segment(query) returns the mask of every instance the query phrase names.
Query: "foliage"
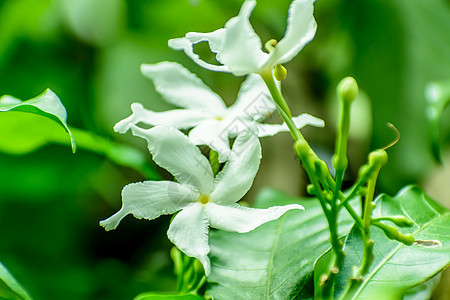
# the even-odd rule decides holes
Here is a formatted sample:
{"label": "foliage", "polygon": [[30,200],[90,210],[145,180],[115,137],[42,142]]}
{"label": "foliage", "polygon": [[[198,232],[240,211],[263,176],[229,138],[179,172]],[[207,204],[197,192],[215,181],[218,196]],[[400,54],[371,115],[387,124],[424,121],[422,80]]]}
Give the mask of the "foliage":
{"label": "foliage", "polygon": [[[181,62],[198,75],[230,105],[242,81],[225,74],[208,72],[197,66],[181,53],[168,50],[167,39],[185,35],[186,29],[203,32],[220,27],[237,12],[243,1],[197,1],[179,0],[159,1],[107,0],[84,1],[64,0],[0,0],[0,95],[7,94],[26,100],[48,87],[60,97],[68,113],[68,126],[53,118],[17,111],[0,112],[0,257],[9,270],[2,275],[1,296],[14,299],[13,290],[21,294],[15,282],[9,280],[11,272],[35,299],[130,299],[140,294],[144,297],[174,297],[176,282],[169,255],[170,244],[165,239],[169,218],[151,222],[140,222],[127,217],[117,232],[107,233],[98,228],[98,221],[111,215],[120,205],[120,188],[128,183],[150,179],[170,179],[169,175],[158,170],[151,161],[143,143],[112,133],[113,124],[130,114],[130,104],[137,100],[157,111],[173,107],[162,101],[149,82],[139,74],[139,64],[168,60]],[[315,16],[319,27],[315,40],[304,49],[299,57],[285,65],[289,73],[282,86],[287,100],[294,113],[311,112],[327,121],[325,130],[305,131],[305,135],[323,159],[331,162],[333,125],[329,120],[338,115],[333,106],[335,86],[341,78],[350,74],[357,79],[362,91],[357,102],[365,98],[365,106],[354,105],[349,136],[349,166],[342,186],[347,187],[358,178],[357,171],[370,149],[387,145],[393,138],[385,125],[387,121],[394,123],[402,135],[397,146],[389,150],[389,162],[380,173],[378,191],[393,194],[406,184],[423,182],[434,167],[428,147],[431,138],[434,154],[448,155],[449,110],[442,105],[431,106],[439,114],[427,115],[424,89],[432,82],[443,84],[449,80],[449,32],[448,4],[445,0],[358,1],[316,1]],[[265,156],[260,170],[270,170],[270,179],[263,172],[257,179],[253,190],[245,200],[252,203],[254,191],[269,181],[271,185],[296,194],[305,190],[305,180],[298,177],[298,171],[288,171],[293,153],[281,137],[277,137],[277,157]],[[283,37],[289,0],[278,1],[259,0],[250,20],[263,41]],[[295,275],[282,287],[296,294],[304,283],[296,286],[293,278],[308,277],[306,295],[313,296],[311,262],[306,270]],[[386,244],[387,251],[399,243],[387,239],[377,227],[372,226],[374,239]],[[259,208],[266,193],[288,201],[299,201],[273,190],[265,190],[257,200]],[[211,243],[227,238],[240,239],[239,234],[212,232]],[[212,282],[207,288],[213,295],[233,288]],[[347,239],[348,247],[360,245],[359,232],[355,228]],[[280,222],[274,221],[244,236],[261,235]],[[433,202],[415,188],[406,193],[410,198]],[[213,55],[200,45],[195,49],[207,62],[214,62]],[[69,130],[78,144],[76,156],[69,153]],[[310,256],[320,257],[326,251],[324,232],[320,250]],[[398,198],[407,202],[402,194],[395,197],[382,196],[378,201],[390,202]],[[237,262],[214,255],[219,248],[213,247],[213,260],[224,259],[230,264]],[[424,276],[415,278],[427,279],[441,267],[437,265]],[[274,151],[268,142],[263,142],[263,153]],[[400,253],[421,246],[400,246]],[[229,251],[236,251],[240,245],[227,245]],[[217,275],[221,282],[234,279]],[[344,235],[350,222],[339,229]],[[430,118],[432,127],[428,130],[425,119]],[[417,227],[399,229],[404,234]],[[368,124],[373,117],[373,135]],[[290,212],[282,220],[288,219],[296,212]],[[178,297],[197,298],[183,293]],[[144,291],[163,291],[156,295]],[[416,280],[404,288],[418,284]],[[237,287],[241,292],[249,287]]]}

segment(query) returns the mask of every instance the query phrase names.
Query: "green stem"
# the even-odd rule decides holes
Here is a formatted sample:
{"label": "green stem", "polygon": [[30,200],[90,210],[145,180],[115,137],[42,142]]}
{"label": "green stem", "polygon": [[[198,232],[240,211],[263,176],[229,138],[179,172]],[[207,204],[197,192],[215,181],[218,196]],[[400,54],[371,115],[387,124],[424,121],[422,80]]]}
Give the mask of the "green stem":
{"label": "green stem", "polygon": [[[276,104],[279,114],[287,125],[296,143],[295,151],[301,160],[310,179],[314,187],[317,197],[318,198],[328,222],[330,234],[330,241],[336,256],[334,267],[330,269],[328,276],[331,283],[333,282],[334,276],[336,276],[343,263],[345,255],[342,249],[342,243],[339,239],[337,224],[338,213],[337,206],[332,204],[332,211],[327,206],[327,199],[323,192],[318,178],[321,178],[323,182],[326,182],[326,178],[329,174],[328,169],[326,172],[318,169],[318,166],[323,163],[309,145],[303,136],[293,123],[291,114],[289,108],[275,83],[271,72],[268,72],[261,75],[267,86]],[[330,288],[326,287],[326,293],[329,294],[333,284],[327,283]],[[323,176],[318,176],[318,173]]]}
{"label": "green stem", "polygon": [[273,99],[275,102],[283,111],[288,117],[291,120],[292,116],[289,108],[286,102],[282,96],[276,84],[275,83],[271,70],[267,70],[267,71],[260,74],[262,78],[265,82],[271,94]]}

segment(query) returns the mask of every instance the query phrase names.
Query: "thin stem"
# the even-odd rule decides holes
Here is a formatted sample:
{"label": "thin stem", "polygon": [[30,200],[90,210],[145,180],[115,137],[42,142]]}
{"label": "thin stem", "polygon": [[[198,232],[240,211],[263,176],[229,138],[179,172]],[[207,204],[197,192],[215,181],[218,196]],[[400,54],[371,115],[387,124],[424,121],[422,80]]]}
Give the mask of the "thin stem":
{"label": "thin stem", "polygon": [[[331,290],[332,284],[343,263],[345,255],[342,249],[343,245],[339,238],[337,221],[338,217],[338,208],[336,203],[331,202],[331,210],[327,206],[328,200],[323,192],[320,181],[326,186],[327,180],[329,173],[328,169],[326,170],[319,169],[323,161],[319,159],[315,152],[311,148],[303,136],[293,123],[291,114],[289,108],[275,83],[271,71],[261,75],[267,86],[275,102],[280,115],[287,125],[296,143],[296,151],[303,164],[308,175],[314,187],[316,195],[321,205],[327,220],[329,227],[331,245],[336,257],[334,265],[329,271],[328,276],[329,280],[324,289],[324,295],[329,295]],[[340,190],[340,182],[337,186],[334,182],[334,195],[338,195],[337,190]],[[333,196],[336,202],[336,196]]]}
{"label": "thin stem", "polygon": [[260,74],[262,78],[265,82],[273,98],[273,99],[280,107],[288,117],[291,120],[292,116],[289,108],[286,102],[282,96],[273,78],[272,72],[271,70],[267,70],[267,71]]}

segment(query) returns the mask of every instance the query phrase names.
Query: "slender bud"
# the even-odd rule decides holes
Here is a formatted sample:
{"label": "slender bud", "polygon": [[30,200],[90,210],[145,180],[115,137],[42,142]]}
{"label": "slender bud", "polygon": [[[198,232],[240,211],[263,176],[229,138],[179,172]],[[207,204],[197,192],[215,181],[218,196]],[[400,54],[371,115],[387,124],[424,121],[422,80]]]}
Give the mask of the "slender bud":
{"label": "slender bud", "polygon": [[414,225],[413,221],[412,221],[406,217],[401,215],[397,215],[399,216],[387,216],[374,219],[372,220],[376,222],[381,221],[389,221],[400,227],[410,227]]}
{"label": "slender bud", "polygon": [[337,93],[340,98],[345,102],[351,103],[358,96],[359,90],[356,80],[352,77],[347,77],[343,79],[342,79],[340,83],[338,84],[337,89]]}

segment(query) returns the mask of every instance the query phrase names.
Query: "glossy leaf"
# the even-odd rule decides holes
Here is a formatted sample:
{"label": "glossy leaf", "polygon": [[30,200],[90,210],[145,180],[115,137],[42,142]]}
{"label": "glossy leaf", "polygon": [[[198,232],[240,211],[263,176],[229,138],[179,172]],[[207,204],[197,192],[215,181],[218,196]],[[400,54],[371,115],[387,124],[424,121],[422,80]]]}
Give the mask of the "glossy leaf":
{"label": "glossy leaf", "polygon": [[[40,95],[34,98],[24,101],[18,99],[14,97],[6,95],[0,98],[0,112],[4,112],[13,111],[30,113],[42,116],[57,122],[69,135],[73,153],[76,150],[75,141],[70,130],[66,122],[67,116],[66,110],[55,93],[48,89]],[[45,139],[45,137],[36,137],[38,138]],[[25,124],[29,128],[29,124]]]}
{"label": "glossy leaf", "polygon": [[180,295],[174,294],[162,294],[150,292],[151,293],[144,293],[137,296],[134,300],[155,300],[164,299],[171,300],[169,299],[180,300],[194,300],[205,299],[203,298],[193,294],[178,294]]}
{"label": "glossy leaf", "polygon": [[[68,140],[64,131],[60,130],[59,125],[50,119],[40,116],[13,111],[0,116],[0,128],[8,128],[0,131],[0,151],[10,154],[20,155],[27,154],[49,143],[54,143],[66,145],[72,143]],[[159,175],[149,162],[147,158],[146,154],[132,147],[111,141],[105,138],[84,130],[70,127],[70,130],[73,136],[77,141],[78,148],[105,156],[114,162],[119,165],[130,167],[142,173],[149,179],[158,179]]]}
{"label": "glossy leaf", "polygon": [[0,298],[7,297],[6,299],[11,299],[11,297],[17,298],[25,300],[31,300],[31,298],[25,290],[16,280],[3,264],[0,263],[0,282],[4,284],[0,284]]}
{"label": "glossy leaf", "polygon": [[[310,200],[294,198],[275,190],[265,189],[258,196],[254,206],[264,208],[276,205],[299,203],[305,207],[305,211],[292,211],[288,212],[277,220],[266,224],[248,233],[242,234],[219,231],[211,232],[210,236],[212,272],[208,280],[211,284],[208,291],[215,299],[290,299],[298,296],[302,299],[312,296],[313,264],[329,247],[329,235],[327,222],[318,201],[314,199]],[[348,214],[342,213],[340,219],[340,234],[346,234],[354,222]]]}
{"label": "glossy leaf", "polygon": [[[363,281],[352,296],[345,299],[361,299],[372,298],[384,290],[390,290],[403,291],[419,284],[429,279],[449,265],[450,261],[450,214],[449,210],[441,206],[423,193],[419,188],[411,186],[404,189],[395,197],[384,195],[380,196],[377,201],[377,207],[374,212],[374,217],[403,214],[415,222],[412,227],[399,229],[401,233],[412,233],[417,241],[414,245],[407,246],[394,240],[388,239],[378,227],[371,226],[371,238],[375,241],[374,250],[375,259]],[[361,264],[362,243],[360,234],[358,230],[353,229],[346,240],[345,246],[346,258],[343,269],[338,278],[335,290],[337,294],[342,292],[352,274],[353,267]]]}

